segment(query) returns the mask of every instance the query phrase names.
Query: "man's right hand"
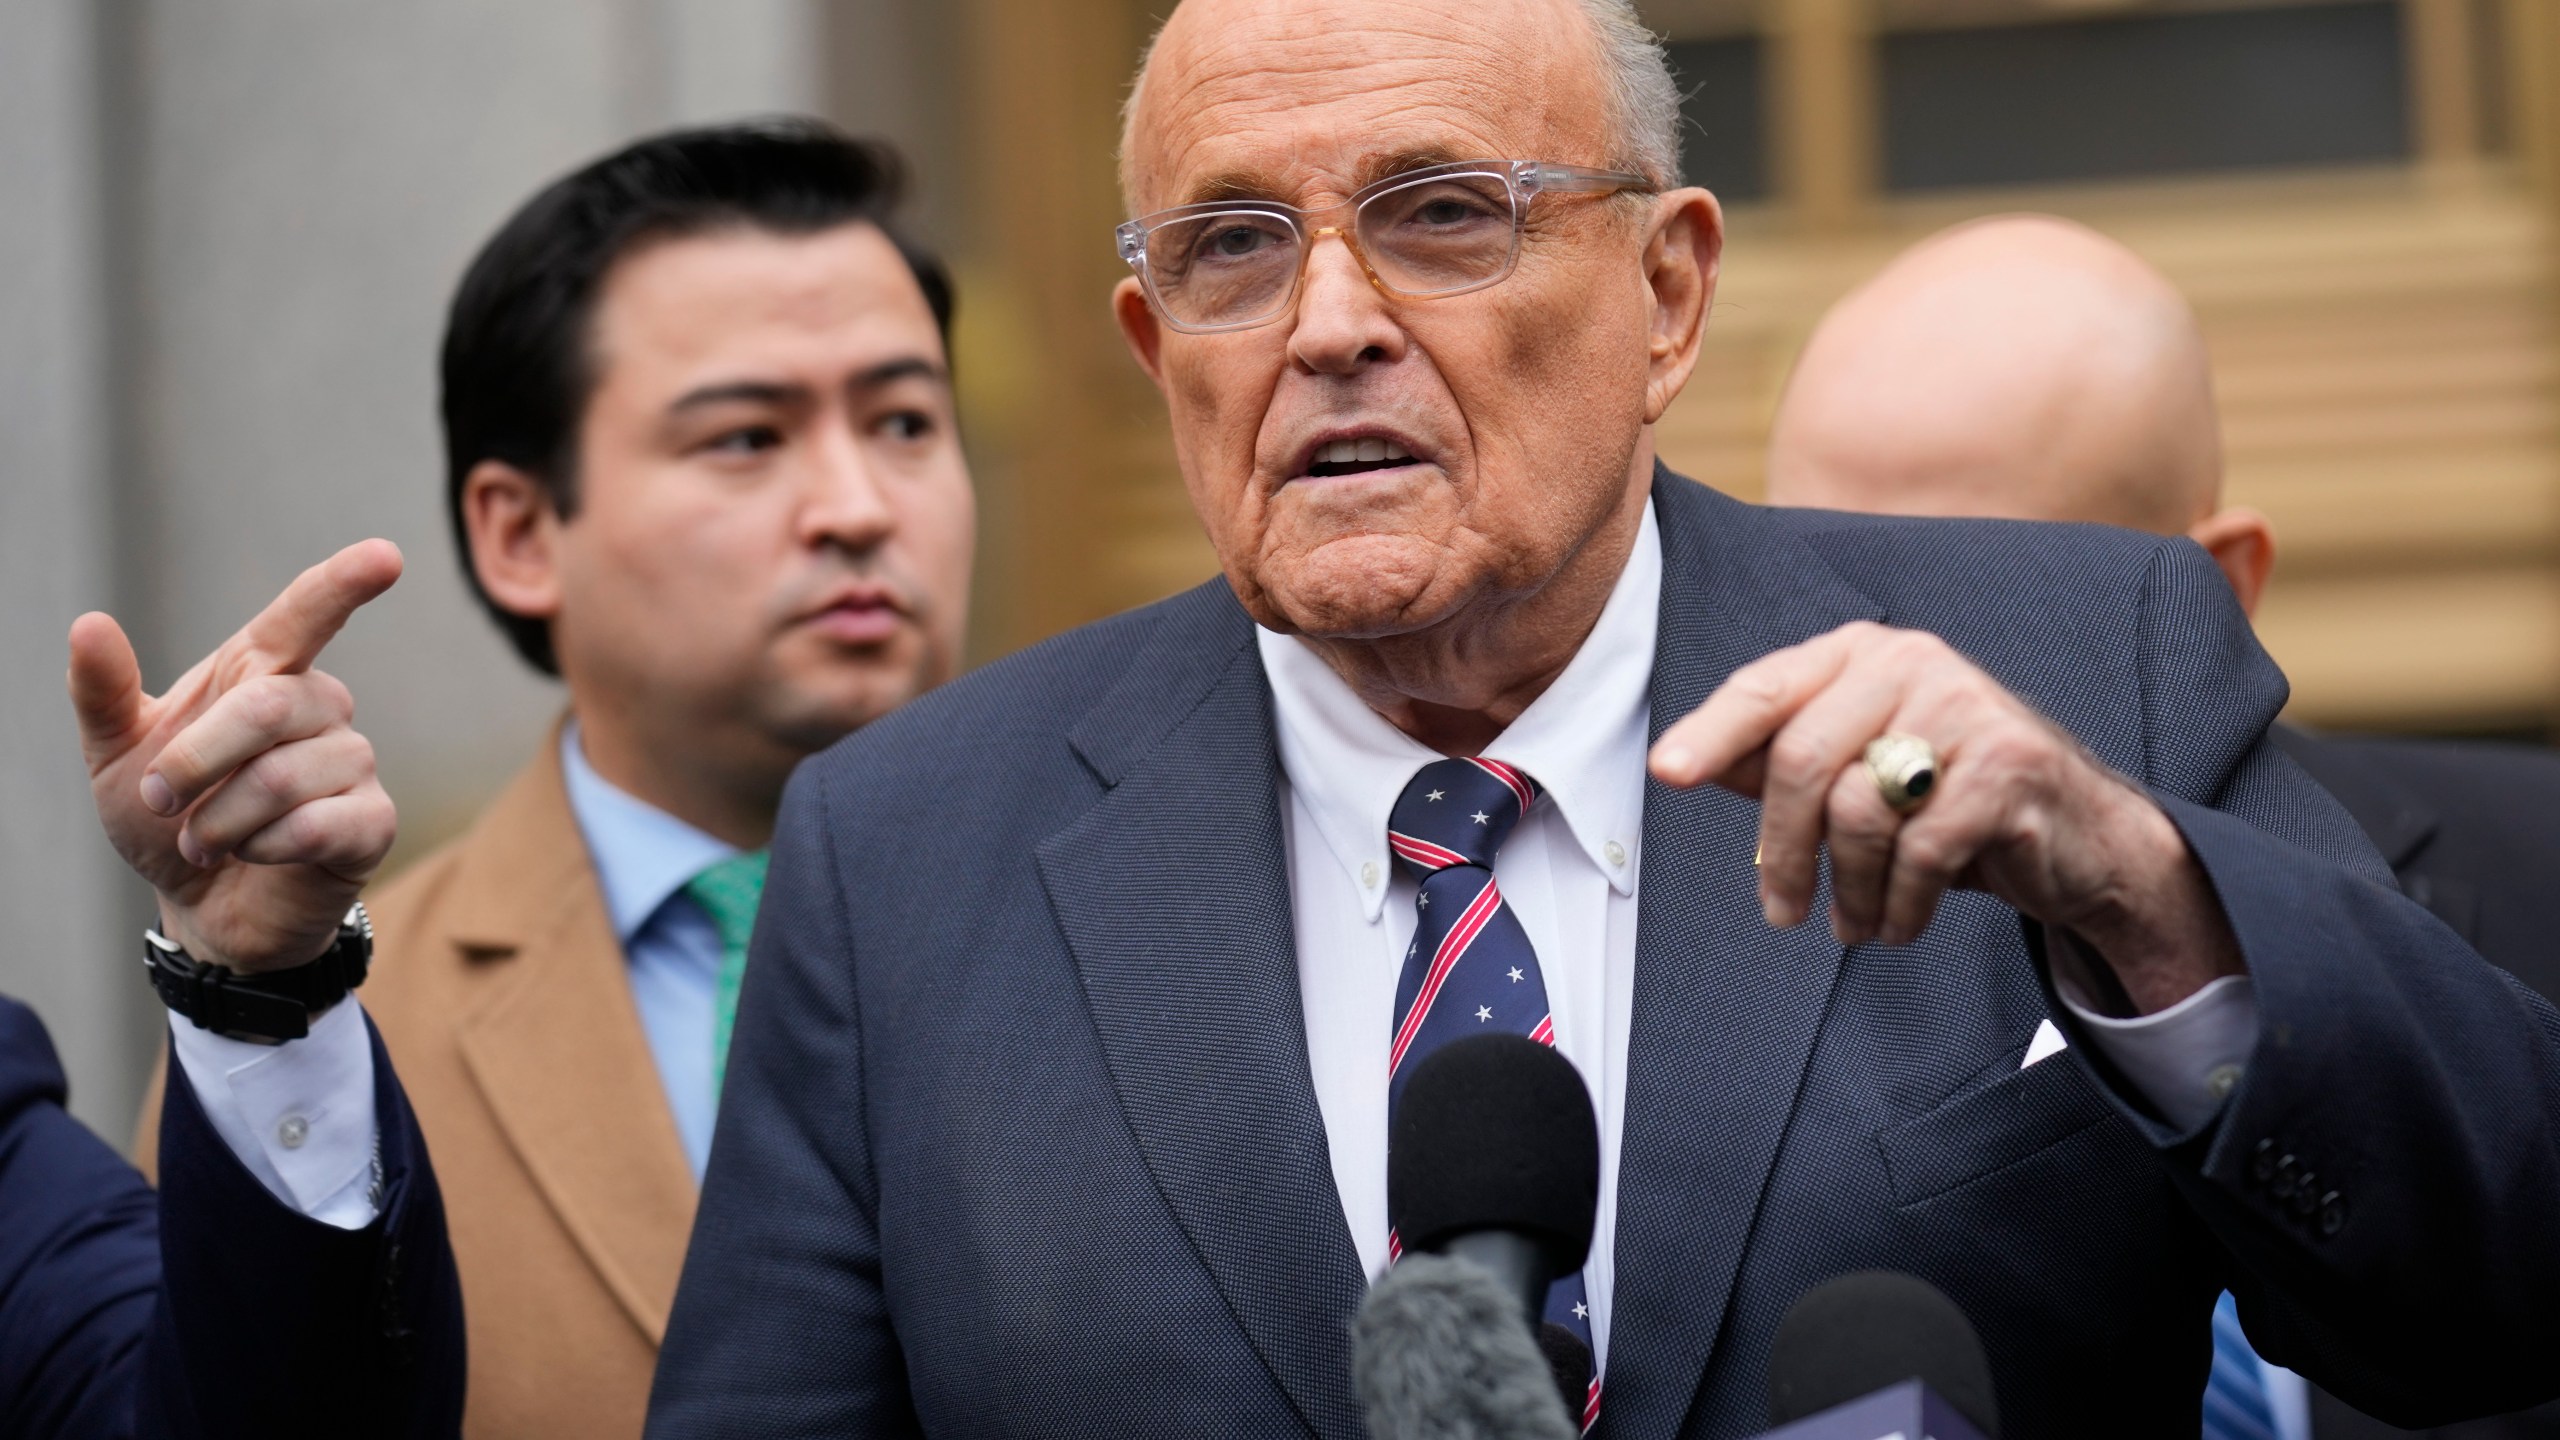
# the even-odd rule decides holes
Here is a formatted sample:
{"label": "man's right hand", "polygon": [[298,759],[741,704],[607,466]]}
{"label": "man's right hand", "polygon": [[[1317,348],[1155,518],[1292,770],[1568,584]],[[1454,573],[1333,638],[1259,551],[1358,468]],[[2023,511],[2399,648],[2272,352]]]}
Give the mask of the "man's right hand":
{"label": "man's right hand", "polygon": [[396,809],[376,777],[372,745],[352,727],[353,699],[344,685],[311,665],[357,609],[389,589],[401,574],[402,556],[388,541],[355,544],[300,575],[260,614],[157,698],[144,694],[134,651],[115,619],[97,611],[79,617],[70,631],[69,687],[101,822],[120,856],[159,893],[161,930],[197,959],[247,973],[308,963],[332,945],[341,918],[389,851],[396,833]]}

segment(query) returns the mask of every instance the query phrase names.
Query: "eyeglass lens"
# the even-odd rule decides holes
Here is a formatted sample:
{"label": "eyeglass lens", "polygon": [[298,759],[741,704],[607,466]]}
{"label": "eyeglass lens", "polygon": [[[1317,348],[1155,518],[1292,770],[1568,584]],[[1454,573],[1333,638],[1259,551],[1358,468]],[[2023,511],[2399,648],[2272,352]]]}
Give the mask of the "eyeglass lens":
{"label": "eyeglass lens", "polygon": [[[1511,185],[1499,174],[1469,173],[1422,178],[1366,198],[1355,212],[1354,232],[1362,252],[1386,288],[1408,296],[1426,296],[1480,286],[1500,277],[1512,262],[1520,229]],[[1275,316],[1291,299],[1304,257],[1300,227],[1279,212],[1238,210],[1187,217],[1152,229],[1147,239],[1147,270],[1160,305],[1181,324],[1207,327],[1238,325]]]}

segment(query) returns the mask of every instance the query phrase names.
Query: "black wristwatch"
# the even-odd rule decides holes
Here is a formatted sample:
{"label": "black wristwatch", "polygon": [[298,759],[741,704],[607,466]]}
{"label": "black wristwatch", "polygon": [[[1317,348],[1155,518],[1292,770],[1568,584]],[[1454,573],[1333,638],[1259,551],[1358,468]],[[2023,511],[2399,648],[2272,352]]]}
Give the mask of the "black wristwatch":
{"label": "black wristwatch", "polygon": [[365,981],[372,953],[372,927],[360,901],[345,914],[332,947],[310,963],[279,971],[247,975],[197,960],[155,929],[145,929],[145,965],[153,988],[171,1011],[203,1028],[230,1038],[272,1044],[307,1036],[310,1017],[330,1008]]}

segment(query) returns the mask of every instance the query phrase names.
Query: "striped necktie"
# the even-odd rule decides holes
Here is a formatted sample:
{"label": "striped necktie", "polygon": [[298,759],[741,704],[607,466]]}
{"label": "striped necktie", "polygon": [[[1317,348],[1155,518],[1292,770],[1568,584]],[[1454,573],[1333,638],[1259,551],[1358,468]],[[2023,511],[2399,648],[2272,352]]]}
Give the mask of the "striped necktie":
{"label": "striped necktie", "polygon": [[2214,1342],[2212,1365],[2203,1399],[2202,1440],[2278,1440],[2278,1430],[2261,1360],[2243,1333],[2233,1295],[2225,1291],[2213,1312],[2212,1331]]}
{"label": "striped necktie", "polygon": [[[1497,851],[1541,793],[1533,779],[1503,761],[1452,758],[1427,765],[1407,784],[1390,815],[1388,839],[1396,858],[1418,882],[1416,930],[1401,970],[1395,1003],[1389,1075],[1390,1127],[1406,1081],[1426,1056],[1453,1039],[1506,1031],[1553,1046],[1554,1024],[1537,958],[1519,921],[1506,906],[1492,871]],[[1589,1350],[1593,1340],[1580,1272],[1554,1282],[1544,1318],[1567,1329]],[[1599,1413],[1601,1381],[1594,1373],[1581,1422],[1587,1430]],[[1400,1243],[1390,1235],[1390,1259],[1400,1254]]]}
{"label": "striped necktie", "polygon": [[761,850],[735,855],[705,868],[688,881],[683,890],[710,917],[721,942],[722,958],[715,994],[713,1046],[712,1091],[715,1106],[720,1092],[751,935],[767,871],[769,853]]}

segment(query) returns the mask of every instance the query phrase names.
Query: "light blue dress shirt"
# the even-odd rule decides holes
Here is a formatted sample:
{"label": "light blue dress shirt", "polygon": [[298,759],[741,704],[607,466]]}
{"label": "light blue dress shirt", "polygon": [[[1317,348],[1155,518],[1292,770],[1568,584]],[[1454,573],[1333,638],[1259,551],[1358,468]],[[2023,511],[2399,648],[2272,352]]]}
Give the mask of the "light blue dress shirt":
{"label": "light blue dress shirt", "polygon": [[2256,1356],[2252,1352],[2266,1388],[2279,1440],[2313,1440],[2310,1418],[2308,1382],[2297,1373]]}
{"label": "light blue dress shirt", "polygon": [[741,853],[736,848],[621,790],[599,776],[584,757],[575,721],[564,727],[561,755],[568,799],[590,855],[610,922],[627,959],[633,996],[686,1156],[698,1182],[705,1170],[716,1111],[712,1066],[716,992],[722,957],[720,937],[708,914],[682,888],[706,867]]}

